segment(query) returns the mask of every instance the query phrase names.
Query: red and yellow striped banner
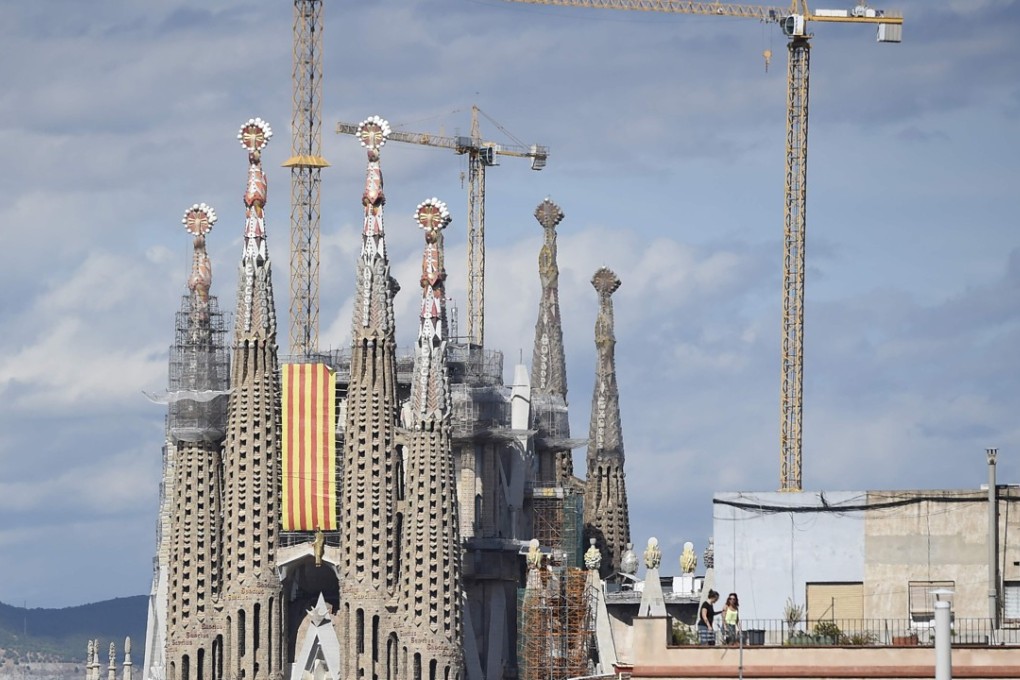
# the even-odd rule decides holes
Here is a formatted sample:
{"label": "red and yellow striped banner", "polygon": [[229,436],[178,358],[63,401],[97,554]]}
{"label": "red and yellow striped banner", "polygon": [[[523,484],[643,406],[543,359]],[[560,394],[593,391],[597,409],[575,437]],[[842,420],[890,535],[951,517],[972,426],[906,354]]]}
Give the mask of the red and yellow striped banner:
{"label": "red and yellow striped banner", "polygon": [[283,445],[282,468],[282,530],[287,531],[337,530],[336,505],[335,374],[326,364],[314,364],[284,364],[282,378],[282,409]]}

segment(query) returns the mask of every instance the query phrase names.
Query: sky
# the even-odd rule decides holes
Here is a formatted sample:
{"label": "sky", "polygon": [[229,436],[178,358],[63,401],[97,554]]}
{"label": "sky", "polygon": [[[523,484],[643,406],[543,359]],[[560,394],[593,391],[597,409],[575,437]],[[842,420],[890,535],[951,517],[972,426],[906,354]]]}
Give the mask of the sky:
{"label": "sky", "polygon": [[[354,138],[333,133],[336,124],[381,115],[398,131],[467,134],[472,104],[481,107],[481,135],[496,142],[548,145],[548,167],[535,173],[526,159],[506,158],[486,173],[486,346],[504,351],[507,382],[517,361],[530,362],[539,295],[537,260],[543,233],[532,213],[546,196],[563,209],[558,245],[572,436],[587,437],[595,363],[594,326],[598,300],[589,280],[601,265],[616,271],[616,354],[633,541],[659,538],[667,572],[688,540],[700,555],[712,531],[712,494],[717,491],[775,491],[778,487],[786,41],[777,27],[745,19],[536,6],[496,0],[325,1],[322,153],[333,165],[322,172],[320,346],[338,348],[349,344],[355,260],[359,250],[365,154]],[[32,607],[61,607],[150,591],[166,411],[143,396],[166,388],[168,348],[190,265],[191,241],[179,221],[189,205],[206,201],[220,216],[209,238],[214,293],[226,311],[234,308],[247,162],[235,133],[252,116],[268,120],[276,133],[263,156],[269,182],[267,222],[283,348],[286,352],[290,177],[281,164],[290,155],[292,3],[232,0],[4,2],[0,62],[0,231],[0,601]],[[1020,2],[1001,0],[896,1],[905,18],[903,44],[877,44],[872,27],[813,24],[806,254],[803,485],[806,490],[978,488],[987,478],[984,448],[999,447],[999,482],[1020,483],[1020,153]],[[434,195],[449,204],[453,219],[446,236],[448,290],[465,314],[466,159],[449,151],[390,142],[382,151],[391,270],[403,288],[395,303],[399,343],[409,348],[416,333],[417,280],[422,240],[411,218],[416,204]],[[585,473],[583,447],[575,452],[575,472]]]}

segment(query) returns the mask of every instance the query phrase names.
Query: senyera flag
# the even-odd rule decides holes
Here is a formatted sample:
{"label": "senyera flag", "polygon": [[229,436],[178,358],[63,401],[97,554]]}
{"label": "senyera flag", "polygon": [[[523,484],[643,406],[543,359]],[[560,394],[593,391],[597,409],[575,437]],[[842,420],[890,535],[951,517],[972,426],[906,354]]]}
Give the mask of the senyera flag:
{"label": "senyera flag", "polygon": [[284,364],[282,376],[283,473],[282,498],[283,503],[282,526],[283,531],[337,530],[336,501],[335,382],[335,374],[325,363],[307,364]]}

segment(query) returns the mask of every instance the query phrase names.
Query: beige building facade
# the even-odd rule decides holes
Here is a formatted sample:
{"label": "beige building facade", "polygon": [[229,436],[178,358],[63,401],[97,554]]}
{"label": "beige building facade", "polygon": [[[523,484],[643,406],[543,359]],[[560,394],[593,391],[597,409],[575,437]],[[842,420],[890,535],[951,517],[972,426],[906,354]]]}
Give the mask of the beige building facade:
{"label": "beige building facade", "polygon": [[997,485],[992,503],[987,489],[773,493],[717,493],[714,498],[715,578],[716,590],[739,592],[744,619],[781,620],[788,602],[804,606],[807,621],[877,619],[903,622],[906,627],[923,631],[931,626],[935,597],[951,598],[955,618],[982,621],[983,636],[996,629],[1010,630],[1020,622],[1020,518],[1020,489],[1012,485]]}

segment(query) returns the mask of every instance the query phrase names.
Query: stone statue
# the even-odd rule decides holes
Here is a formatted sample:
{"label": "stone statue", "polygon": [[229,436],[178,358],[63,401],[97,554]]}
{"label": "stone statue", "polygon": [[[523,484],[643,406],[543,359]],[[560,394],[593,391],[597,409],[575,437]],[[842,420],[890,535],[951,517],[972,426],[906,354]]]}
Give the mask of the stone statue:
{"label": "stone statue", "polygon": [[705,569],[714,569],[714,537],[709,537],[707,546],[703,554]]}
{"label": "stone statue", "polygon": [[697,565],[697,557],[694,551],[694,547],[692,542],[685,542],[683,548],[680,560],[681,573],[685,575],[693,574]]}
{"label": "stone statue", "polygon": [[324,548],[325,537],[321,529],[317,527],[314,535],[313,546],[313,551],[316,567],[321,567]]}
{"label": "stone statue", "polygon": [[589,538],[590,546],[584,555],[584,564],[587,569],[593,571],[598,571],[600,567],[602,559],[601,553],[596,546],[596,538]]}
{"label": "stone statue", "polygon": [[661,552],[658,546],[658,541],[656,537],[651,537],[648,542],[644,555],[645,564],[647,569],[658,569],[661,562]]}
{"label": "stone statue", "polygon": [[621,557],[621,564],[620,569],[622,573],[630,575],[636,574],[638,567],[638,559],[632,548],[633,548],[633,543],[626,543],[626,549]]}

